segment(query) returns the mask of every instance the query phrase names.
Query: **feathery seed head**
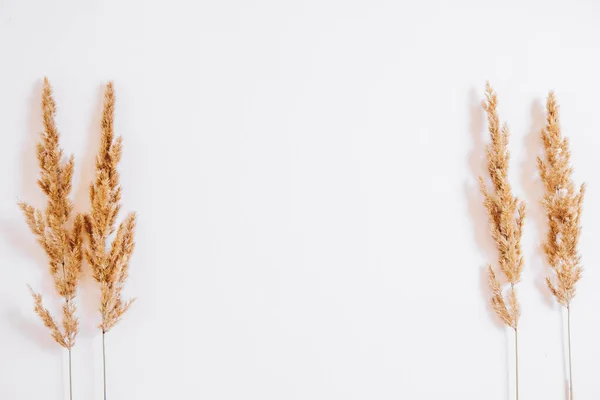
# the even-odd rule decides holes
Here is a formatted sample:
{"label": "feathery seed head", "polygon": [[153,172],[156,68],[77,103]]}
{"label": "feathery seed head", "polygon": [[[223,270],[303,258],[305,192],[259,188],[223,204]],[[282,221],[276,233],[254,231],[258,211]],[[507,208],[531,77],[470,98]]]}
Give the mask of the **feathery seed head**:
{"label": "feathery seed head", "polygon": [[[78,322],[75,316],[76,308],[74,301],[81,273],[82,261],[82,218],[80,214],[71,219],[73,206],[69,196],[71,191],[74,166],[73,156],[63,163],[63,152],[60,146],[60,135],[55,123],[56,105],[52,95],[52,89],[47,78],[44,78],[41,104],[44,131],[37,146],[37,157],[40,169],[39,186],[48,199],[45,210],[38,210],[23,201],[18,204],[30,229],[48,257],[49,270],[57,293],[64,298],[62,330],[42,303],[42,296],[30,289],[34,300],[34,309],[58,344],[69,349],[74,345],[78,329]],[[73,228],[68,227],[73,221]]]}
{"label": "feathery seed head", "polygon": [[[130,261],[135,245],[134,239],[135,229],[135,213],[129,214],[116,229],[116,223],[118,214],[120,210],[121,190],[117,166],[121,158],[122,146],[122,138],[114,136],[114,119],[115,97],[113,84],[109,82],[106,86],[102,119],[101,124],[101,140],[99,152],[96,159],[96,175],[89,191],[92,212],[83,218],[82,225],[89,239],[89,245],[85,252],[86,258],[91,266],[94,279],[100,284],[101,293],[100,306],[99,310],[102,318],[100,326],[103,332],[107,332],[120,321],[122,317],[132,304],[134,300],[124,301],[121,293],[128,274]],[[116,231],[112,244],[108,244],[110,237]]]}
{"label": "feathery seed head", "polygon": [[571,156],[568,139],[562,136],[559,117],[559,109],[554,92],[550,92],[546,104],[546,126],[540,131],[545,151],[545,158],[538,157],[538,167],[545,189],[545,193],[542,203],[546,211],[549,228],[545,242],[543,247],[549,264],[555,274],[554,279],[547,277],[546,281],[550,291],[563,306],[568,307],[575,294],[575,285],[580,280],[582,272],[578,250],[579,235],[581,230],[580,222],[585,187],[585,183],[577,189],[572,178],[573,169],[570,163]]}
{"label": "feathery seed head", "polygon": [[480,177],[480,189],[484,199],[484,205],[487,211],[490,223],[490,230],[499,254],[498,263],[510,286],[510,291],[507,301],[502,292],[502,287],[490,265],[488,268],[489,281],[492,292],[492,307],[503,322],[514,329],[517,328],[520,310],[516,295],[515,285],[519,282],[523,266],[523,260],[520,243],[522,235],[525,216],[525,204],[519,201],[512,193],[511,186],[508,179],[509,153],[508,149],[509,137],[509,130],[506,124],[500,126],[497,110],[498,98],[488,81],[486,85],[486,99],[482,105],[487,114],[488,120],[488,130],[490,134],[491,142],[486,148],[487,168],[492,185],[492,190],[488,189],[484,179]]}

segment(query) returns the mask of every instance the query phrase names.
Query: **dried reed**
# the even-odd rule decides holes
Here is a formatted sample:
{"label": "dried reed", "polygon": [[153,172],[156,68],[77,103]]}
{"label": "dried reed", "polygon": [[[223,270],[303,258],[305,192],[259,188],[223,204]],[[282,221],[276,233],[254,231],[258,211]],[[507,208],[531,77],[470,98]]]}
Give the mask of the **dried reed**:
{"label": "dried reed", "polygon": [[480,189],[484,197],[484,204],[487,210],[490,222],[490,229],[499,254],[498,262],[501,270],[510,286],[507,299],[503,293],[502,286],[490,264],[488,267],[489,281],[492,292],[491,303],[493,308],[502,321],[514,330],[515,342],[515,387],[517,400],[519,395],[518,350],[518,322],[520,315],[520,308],[517,299],[515,286],[519,281],[523,266],[523,260],[520,243],[525,215],[525,205],[513,196],[508,178],[509,154],[508,148],[509,132],[507,125],[500,126],[497,110],[497,96],[490,85],[486,82],[486,99],[482,104],[488,118],[488,128],[491,138],[491,144],[486,147],[487,167],[493,187],[493,192],[489,191],[483,178],[480,176]]}
{"label": "dried reed", "polygon": [[[125,301],[122,297],[122,290],[128,276],[130,259],[135,246],[134,235],[136,220],[136,213],[130,213],[115,230],[116,220],[120,209],[121,189],[117,167],[122,151],[122,137],[114,137],[114,115],[115,97],[113,84],[109,82],[106,86],[101,127],[101,140],[99,153],[96,159],[96,173],[95,180],[90,187],[91,214],[84,216],[85,231],[89,239],[89,245],[85,253],[92,270],[93,277],[101,285],[100,305],[101,323],[99,327],[102,332],[104,384],[104,399],[106,399],[106,365],[105,336],[121,319],[135,299]],[[112,237],[112,243],[108,242]]]}
{"label": "dried reed", "polygon": [[570,399],[573,400],[573,390],[571,352],[571,302],[575,295],[575,285],[580,280],[582,273],[578,248],[579,237],[581,229],[580,222],[585,184],[576,189],[572,179],[573,168],[570,163],[570,152],[568,139],[562,136],[559,120],[559,109],[554,93],[550,92],[547,101],[546,108],[547,112],[546,125],[541,131],[541,135],[546,155],[545,159],[538,158],[538,164],[541,177],[545,187],[545,193],[542,203],[546,209],[549,228],[544,249],[549,264],[555,274],[555,278],[546,277],[548,287],[559,303],[567,309],[569,377],[569,387]]}
{"label": "dried reed", "polygon": [[42,320],[45,326],[49,329],[54,340],[60,345],[68,350],[69,360],[69,393],[72,400],[71,350],[74,345],[78,330],[75,299],[82,268],[82,238],[83,218],[79,213],[72,219],[73,206],[69,196],[71,191],[74,166],[74,159],[72,155],[64,164],[63,160],[63,151],[59,146],[60,135],[54,120],[56,105],[52,96],[52,89],[47,78],[44,78],[41,104],[42,110],[44,131],[37,146],[37,157],[40,168],[39,186],[47,197],[47,205],[43,212],[24,202],[18,203],[29,227],[48,257],[50,274],[53,280],[55,290],[64,300],[62,308],[62,329],[48,310],[43,306],[42,295],[30,288],[34,301],[34,310]]}

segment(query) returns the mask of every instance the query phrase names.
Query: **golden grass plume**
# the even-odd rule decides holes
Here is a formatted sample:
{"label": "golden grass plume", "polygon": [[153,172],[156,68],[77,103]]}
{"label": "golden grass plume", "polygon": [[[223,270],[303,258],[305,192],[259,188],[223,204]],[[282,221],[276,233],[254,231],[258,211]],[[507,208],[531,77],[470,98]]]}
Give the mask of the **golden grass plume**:
{"label": "golden grass plume", "polygon": [[486,99],[482,105],[487,114],[491,143],[486,148],[487,167],[493,190],[489,190],[483,178],[480,176],[480,189],[484,197],[484,204],[490,220],[490,230],[499,254],[498,262],[501,271],[510,285],[508,297],[504,296],[501,283],[497,278],[491,265],[488,266],[489,281],[492,292],[491,302],[494,310],[504,323],[516,331],[520,314],[520,309],[516,294],[515,285],[519,282],[523,266],[523,259],[521,249],[521,240],[525,215],[525,204],[513,195],[508,178],[509,156],[508,146],[509,138],[509,131],[506,124],[500,126],[497,110],[497,95],[488,82],[486,88]]}
{"label": "golden grass plume", "polygon": [[575,285],[580,280],[582,273],[578,244],[581,230],[580,223],[585,184],[576,189],[572,177],[573,169],[570,163],[570,152],[568,139],[562,136],[559,120],[559,108],[554,93],[550,92],[546,105],[547,114],[545,127],[540,131],[545,151],[545,159],[538,158],[538,164],[540,175],[545,187],[545,194],[542,202],[546,210],[549,228],[544,246],[544,250],[549,264],[555,273],[555,278],[546,277],[548,287],[559,303],[568,308],[575,295]]}
{"label": "golden grass plume", "polygon": [[47,197],[47,204],[44,210],[39,210],[24,202],[20,202],[19,206],[23,213],[29,227],[48,257],[49,269],[56,291],[64,300],[62,311],[62,329],[48,310],[43,306],[42,295],[31,290],[34,301],[34,311],[38,314],[56,342],[69,350],[74,346],[78,330],[78,320],[75,315],[76,311],[75,298],[82,269],[82,239],[83,217],[79,213],[72,218],[73,205],[69,197],[71,191],[74,166],[73,156],[63,163],[63,151],[59,146],[60,135],[55,123],[56,105],[52,95],[52,89],[48,79],[44,77],[41,103],[44,129],[37,147],[37,157],[40,169],[39,186]]}
{"label": "golden grass plume", "polygon": [[116,230],[116,220],[121,207],[120,203],[122,190],[119,181],[119,174],[117,166],[121,158],[122,148],[122,137],[115,138],[114,131],[114,119],[115,97],[113,85],[110,81],[106,86],[101,126],[101,140],[99,152],[96,159],[96,173],[94,182],[91,184],[89,193],[91,205],[91,213],[84,217],[85,231],[89,239],[89,244],[85,253],[92,270],[93,277],[100,284],[101,296],[99,309],[101,316],[101,322],[100,327],[103,333],[107,332],[119,322],[124,314],[128,310],[135,299],[125,301],[122,297],[122,290],[128,276],[130,260],[135,246],[134,236],[136,223],[136,213],[130,213]]}

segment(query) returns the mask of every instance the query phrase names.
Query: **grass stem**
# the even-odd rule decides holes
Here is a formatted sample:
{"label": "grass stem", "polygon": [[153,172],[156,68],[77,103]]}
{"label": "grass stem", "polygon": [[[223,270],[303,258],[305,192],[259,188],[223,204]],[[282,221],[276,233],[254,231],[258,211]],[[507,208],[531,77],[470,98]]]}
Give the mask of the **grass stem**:
{"label": "grass stem", "polygon": [[567,307],[568,321],[567,325],[568,331],[568,351],[569,373],[569,391],[570,397],[568,399],[573,400],[573,389],[572,370],[571,347],[571,322],[570,303]]}
{"label": "grass stem", "polygon": [[516,400],[520,399],[519,398],[519,370],[518,349],[518,330],[514,328],[515,336],[515,380]]}
{"label": "grass stem", "polygon": [[103,390],[104,396],[104,400],[106,400],[106,361],[105,342],[105,333],[103,330],[102,335],[102,344],[103,364],[103,386],[104,392]]}
{"label": "grass stem", "polygon": [[74,399],[73,398],[72,389],[72,365],[71,348],[69,348],[68,351],[68,356],[69,368],[68,366],[69,372],[69,388],[70,400]]}

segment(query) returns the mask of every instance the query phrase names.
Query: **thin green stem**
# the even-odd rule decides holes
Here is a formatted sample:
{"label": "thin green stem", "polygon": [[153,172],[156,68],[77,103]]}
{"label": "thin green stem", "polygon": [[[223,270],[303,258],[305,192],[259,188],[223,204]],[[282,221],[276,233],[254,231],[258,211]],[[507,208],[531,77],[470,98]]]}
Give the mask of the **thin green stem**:
{"label": "thin green stem", "polygon": [[568,350],[569,372],[569,388],[570,400],[573,400],[573,388],[572,371],[571,348],[571,322],[570,303],[567,307],[568,321],[567,328],[568,326]]}
{"label": "thin green stem", "polygon": [[105,333],[103,330],[102,335],[102,342],[103,362],[103,380],[104,396],[104,400],[106,400],[106,361],[105,342]]}
{"label": "thin green stem", "polygon": [[518,349],[518,332],[517,328],[514,329],[515,335],[515,380],[516,400],[520,399],[519,398],[519,370]]}

